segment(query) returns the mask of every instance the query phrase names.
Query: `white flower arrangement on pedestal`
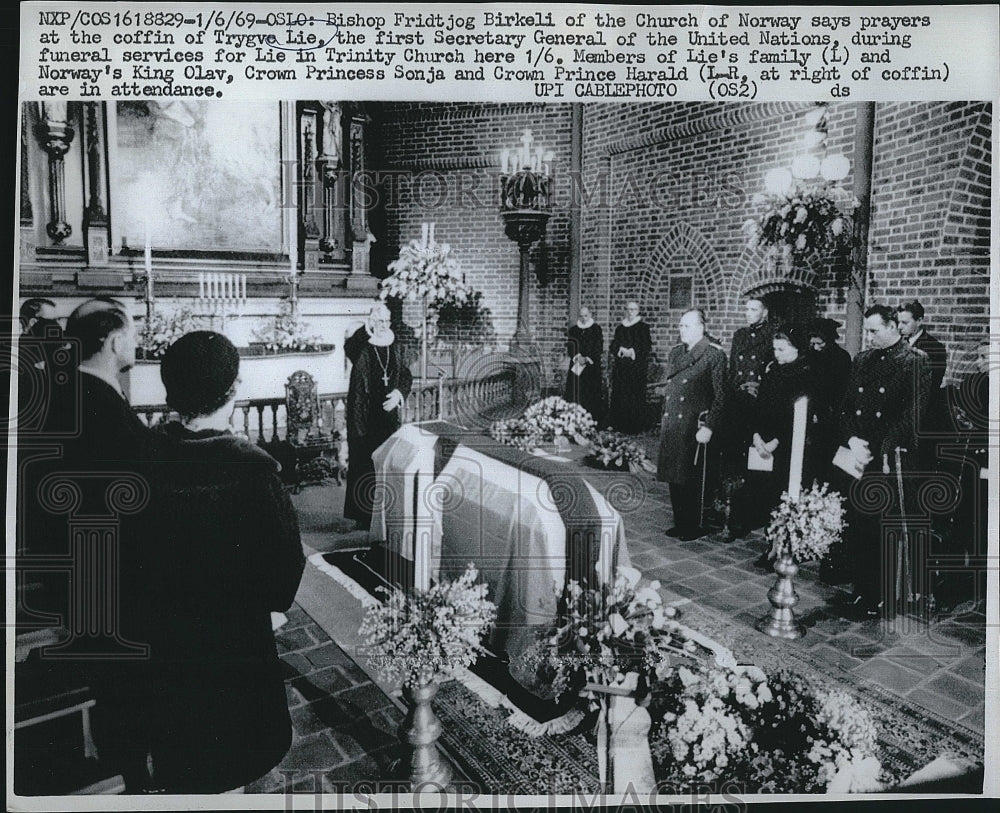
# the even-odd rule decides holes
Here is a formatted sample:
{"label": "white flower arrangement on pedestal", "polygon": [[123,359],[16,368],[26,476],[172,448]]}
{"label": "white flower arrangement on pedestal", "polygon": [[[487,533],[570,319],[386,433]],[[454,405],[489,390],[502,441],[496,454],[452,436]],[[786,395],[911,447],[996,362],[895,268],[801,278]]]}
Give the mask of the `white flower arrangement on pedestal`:
{"label": "white flower arrangement on pedestal", "polygon": [[381,281],[379,297],[383,300],[394,298],[414,302],[423,300],[433,312],[435,304],[446,302],[464,303],[469,294],[460,265],[452,255],[450,246],[444,243],[422,242],[414,239],[402,248],[398,259],[388,264],[391,275]]}
{"label": "white flower arrangement on pedestal", "polygon": [[772,513],[766,537],[771,544],[771,556],[775,558],[790,558],[798,564],[823,558],[832,544],[839,540],[843,532],[845,511],[842,497],[839,492],[828,491],[828,484],[814,483],[810,489],[804,490],[797,497],[793,497],[787,492],[783,493],[780,504]]}
{"label": "white flower arrangement on pedestal", "polygon": [[384,678],[411,688],[446,679],[452,670],[470,666],[486,650],[480,640],[496,620],[496,605],[487,598],[489,587],[484,583],[476,583],[478,570],[470,563],[463,575],[453,581],[442,579],[425,591],[419,590],[410,593],[382,588],[388,595],[386,601],[369,608],[359,632],[369,648],[369,661]]}

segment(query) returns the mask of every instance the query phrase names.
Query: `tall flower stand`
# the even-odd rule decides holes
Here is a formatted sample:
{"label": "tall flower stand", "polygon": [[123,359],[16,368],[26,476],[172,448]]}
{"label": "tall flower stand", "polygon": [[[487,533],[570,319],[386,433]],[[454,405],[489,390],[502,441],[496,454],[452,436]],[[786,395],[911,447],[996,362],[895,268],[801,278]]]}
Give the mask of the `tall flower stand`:
{"label": "tall flower stand", "polygon": [[768,592],[768,598],[773,610],[755,625],[758,630],[772,637],[787,639],[797,639],[805,635],[806,629],[797,619],[793,608],[799,603],[799,597],[794,587],[793,578],[798,572],[798,566],[792,558],[786,556],[776,560],[774,568],[779,577],[774,585]]}
{"label": "tall flower stand", "polygon": [[410,782],[414,789],[431,786],[443,791],[451,780],[451,768],[438,752],[436,744],[441,732],[441,725],[434,712],[431,704],[439,689],[439,683],[433,681],[415,688],[405,687],[403,693],[410,709],[405,724],[405,735],[407,740],[413,747],[410,765]]}

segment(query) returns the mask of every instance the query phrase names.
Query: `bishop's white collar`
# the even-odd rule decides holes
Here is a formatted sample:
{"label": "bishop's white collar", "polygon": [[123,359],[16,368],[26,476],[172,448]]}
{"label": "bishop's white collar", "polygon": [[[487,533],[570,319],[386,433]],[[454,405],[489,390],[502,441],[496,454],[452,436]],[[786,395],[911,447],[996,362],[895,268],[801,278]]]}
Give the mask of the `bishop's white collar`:
{"label": "bishop's white collar", "polygon": [[586,329],[590,327],[594,324],[594,320],[592,317],[585,321],[578,319],[577,324],[576,322],[577,327],[582,329]]}
{"label": "bishop's white collar", "polygon": [[385,329],[387,330],[371,335],[369,338],[369,344],[380,347],[385,347],[391,345],[394,341],[394,332],[390,329]]}
{"label": "bishop's white collar", "polygon": [[634,317],[627,317],[622,320],[621,324],[626,327],[629,327],[637,323],[642,320],[641,314]]}

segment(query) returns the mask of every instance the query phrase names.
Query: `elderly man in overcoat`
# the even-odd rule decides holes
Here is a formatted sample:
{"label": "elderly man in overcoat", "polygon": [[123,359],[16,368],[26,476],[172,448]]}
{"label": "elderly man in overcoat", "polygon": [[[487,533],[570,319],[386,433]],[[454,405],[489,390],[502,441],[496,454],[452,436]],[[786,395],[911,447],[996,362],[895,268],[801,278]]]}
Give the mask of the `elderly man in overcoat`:
{"label": "elderly man in overcoat", "polygon": [[706,533],[701,525],[706,482],[716,451],[711,439],[719,426],[726,403],[727,383],[726,379],[727,365],[725,353],[705,337],[705,317],[701,309],[690,309],[682,315],[679,325],[681,343],[669,352],[658,460],[657,479],[669,483],[675,525],[666,533],[683,541],[699,538]]}
{"label": "elderly man in overcoat", "polygon": [[[865,312],[864,329],[869,347],[855,357],[841,409],[839,431],[841,445],[849,451],[841,459],[859,476],[859,482],[848,483],[843,492],[847,498],[848,548],[854,561],[854,603],[867,617],[879,617],[888,596],[885,577],[895,568],[896,552],[887,546],[883,531],[884,522],[899,523],[899,470],[903,473],[902,482],[909,485],[917,458],[917,435],[915,421],[926,403],[932,380],[927,355],[913,348],[900,336],[896,312],[887,306],[876,305]],[[891,507],[877,505],[877,495],[886,492],[893,495]]]}

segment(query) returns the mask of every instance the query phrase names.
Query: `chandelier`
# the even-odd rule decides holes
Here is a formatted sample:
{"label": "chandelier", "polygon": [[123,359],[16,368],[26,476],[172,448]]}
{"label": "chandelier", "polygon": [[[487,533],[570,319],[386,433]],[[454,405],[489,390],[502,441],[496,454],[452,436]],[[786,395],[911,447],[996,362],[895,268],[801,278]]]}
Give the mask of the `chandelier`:
{"label": "chandelier", "polygon": [[827,117],[828,111],[826,103],[821,103],[805,116],[805,122],[809,128],[800,140],[800,153],[793,158],[790,167],[780,167],[769,170],[764,179],[765,190],[772,195],[788,195],[804,182],[811,184],[836,183],[847,177],[850,172],[850,163],[847,157],[838,152],[828,152],[826,143],[828,128]]}

